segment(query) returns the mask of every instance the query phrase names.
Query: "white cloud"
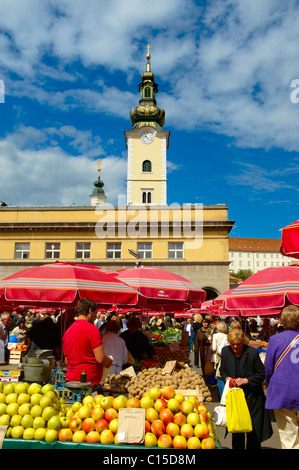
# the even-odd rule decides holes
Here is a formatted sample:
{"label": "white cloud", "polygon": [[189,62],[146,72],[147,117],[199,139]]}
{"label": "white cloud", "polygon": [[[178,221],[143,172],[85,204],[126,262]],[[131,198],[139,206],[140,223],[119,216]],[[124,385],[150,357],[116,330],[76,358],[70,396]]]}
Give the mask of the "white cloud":
{"label": "white cloud", "polygon": [[[97,159],[91,158],[99,154],[98,138],[94,138],[89,132],[78,131],[73,127],[64,126],[59,129],[38,129],[21,127],[13,134],[9,135],[4,139],[0,140],[0,159],[1,171],[0,182],[1,186],[0,199],[10,205],[24,206],[39,205],[77,205],[90,206],[89,196],[94,188],[93,184],[98,178],[98,166]],[[101,160],[101,178],[105,184],[104,189],[109,203],[117,204],[118,193],[125,194],[126,158],[105,154]],[[64,145],[66,139],[68,148],[74,148],[79,154],[75,156],[65,150],[56,142],[57,136]],[[31,144],[34,140],[36,149]],[[38,143],[42,144],[39,148]]]}

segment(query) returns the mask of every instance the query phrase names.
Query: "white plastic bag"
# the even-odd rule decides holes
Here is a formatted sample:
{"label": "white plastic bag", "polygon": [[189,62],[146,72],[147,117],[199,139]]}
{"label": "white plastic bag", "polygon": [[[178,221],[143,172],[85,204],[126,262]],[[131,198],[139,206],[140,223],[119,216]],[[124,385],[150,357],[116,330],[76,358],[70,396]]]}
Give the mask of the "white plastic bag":
{"label": "white plastic bag", "polygon": [[214,408],[212,415],[212,417],[214,421],[216,426],[226,427],[227,425],[226,412],[226,406],[225,404],[227,392],[229,388],[229,380],[225,381],[225,385],[220,401],[220,405]]}

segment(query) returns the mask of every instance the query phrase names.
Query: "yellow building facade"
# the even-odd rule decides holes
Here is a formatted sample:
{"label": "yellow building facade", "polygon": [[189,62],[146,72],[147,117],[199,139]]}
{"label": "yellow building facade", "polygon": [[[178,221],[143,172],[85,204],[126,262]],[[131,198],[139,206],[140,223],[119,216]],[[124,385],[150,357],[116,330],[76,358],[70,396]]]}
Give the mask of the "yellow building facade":
{"label": "yellow building facade", "polygon": [[157,267],[175,272],[183,276],[207,291],[207,298],[212,298],[229,288],[229,254],[228,235],[234,223],[228,219],[228,207],[224,205],[167,205],[167,180],[166,169],[169,132],[163,129],[166,112],[156,105],[157,84],[150,68],[150,57],[148,53],[146,68],[139,86],[140,98],[139,105],[130,111],[132,129],[125,132],[128,155],[127,184],[127,201],[125,206],[115,207],[107,202],[100,176],[91,195],[91,207],[0,207],[0,279],[25,268],[51,262],[56,260],[95,265],[111,270],[133,267],[138,263],[145,266]]}

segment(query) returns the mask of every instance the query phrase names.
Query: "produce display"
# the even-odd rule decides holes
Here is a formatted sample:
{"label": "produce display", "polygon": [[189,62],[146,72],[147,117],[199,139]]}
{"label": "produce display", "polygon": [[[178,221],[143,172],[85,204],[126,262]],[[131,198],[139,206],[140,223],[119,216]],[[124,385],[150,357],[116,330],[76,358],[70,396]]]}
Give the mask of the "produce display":
{"label": "produce display", "polygon": [[214,449],[216,446],[210,414],[204,404],[199,403],[197,396],[191,396],[185,399],[183,395],[175,392],[173,387],[166,385],[162,388],[153,387],[139,398],[135,397],[129,398],[124,395],[112,396],[97,395],[94,397],[90,395],[86,396],[81,400],[67,406],[63,399],[59,399],[58,393],[51,384],[42,385],[38,383],[0,383],[0,425],[7,426],[6,438],[18,439],[43,440],[47,442],[62,441],[107,444],[117,444],[118,418],[120,408],[145,408],[145,428],[144,447],[169,447],[181,449]]}
{"label": "produce display", "polygon": [[161,367],[152,367],[141,371],[137,375],[132,378],[124,377],[120,375],[109,375],[106,379],[103,385],[104,390],[112,393],[128,393],[129,398],[135,397],[140,399],[144,393],[148,392],[151,388],[155,387],[160,388],[166,385],[171,386],[175,389],[187,389],[194,390],[198,387],[204,401],[211,402],[212,400],[211,394],[209,389],[205,383],[203,378],[195,371],[188,367],[177,370],[171,375],[163,375]]}

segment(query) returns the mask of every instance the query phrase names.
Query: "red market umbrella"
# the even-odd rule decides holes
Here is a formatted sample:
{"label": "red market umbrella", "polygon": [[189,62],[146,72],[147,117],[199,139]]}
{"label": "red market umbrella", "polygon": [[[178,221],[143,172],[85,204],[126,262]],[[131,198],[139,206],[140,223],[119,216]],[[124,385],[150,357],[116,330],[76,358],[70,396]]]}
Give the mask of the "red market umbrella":
{"label": "red market umbrella", "polygon": [[183,303],[190,306],[193,302],[205,300],[206,292],[178,274],[172,273],[162,269],[143,267],[137,267],[137,268],[121,270],[115,273],[116,277],[129,285],[138,291],[146,300],[146,305],[152,309],[154,308],[173,309],[182,308]]}
{"label": "red market umbrella", "polygon": [[255,310],[266,311],[270,309],[276,314],[285,306],[290,304],[299,305],[299,265],[291,265],[291,266],[267,268],[250,276],[230,293],[227,295],[223,306],[225,310],[241,310],[244,315],[248,312]]}
{"label": "red market umbrella", "polygon": [[281,240],[280,253],[285,256],[293,257],[294,258],[299,259],[299,219],[297,221],[287,226],[282,229],[282,235]]}
{"label": "red market umbrella", "polygon": [[12,306],[17,305],[41,307],[60,307],[64,306],[68,308],[74,307],[79,299],[87,297],[95,301],[99,307],[105,307],[113,305],[136,305],[140,299],[140,297],[135,289],[124,283],[120,280],[107,275],[99,269],[85,265],[78,265],[70,263],[57,262],[40,266],[26,269],[12,275],[0,281],[0,304]]}

